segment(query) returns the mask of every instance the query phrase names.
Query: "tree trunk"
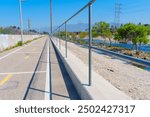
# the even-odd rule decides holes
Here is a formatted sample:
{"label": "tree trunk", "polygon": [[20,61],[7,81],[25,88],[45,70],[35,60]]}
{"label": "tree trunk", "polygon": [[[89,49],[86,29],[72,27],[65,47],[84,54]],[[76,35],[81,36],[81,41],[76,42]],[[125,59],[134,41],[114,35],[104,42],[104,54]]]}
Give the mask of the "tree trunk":
{"label": "tree trunk", "polygon": [[141,44],[143,43],[140,43],[139,46],[139,51],[141,48]]}
{"label": "tree trunk", "polygon": [[134,44],[136,45],[136,53],[138,53],[138,44]]}
{"label": "tree trunk", "polygon": [[105,45],[106,41],[106,38],[104,37],[103,45]]}
{"label": "tree trunk", "polygon": [[133,50],[135,44],[132,44],[131,50]]}
{"label": "tree trunk", "polygon": [[110,48],[112,46],[112,42],[110,37],[109,39],[110,45],[109,44]]}

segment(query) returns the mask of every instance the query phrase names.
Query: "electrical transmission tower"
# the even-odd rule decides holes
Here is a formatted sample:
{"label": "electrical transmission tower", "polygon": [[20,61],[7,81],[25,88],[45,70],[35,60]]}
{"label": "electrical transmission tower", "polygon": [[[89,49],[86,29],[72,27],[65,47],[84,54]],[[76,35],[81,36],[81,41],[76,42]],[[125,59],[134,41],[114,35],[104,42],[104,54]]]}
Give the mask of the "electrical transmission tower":
{"label": "electrical transmission tower", "polygon": [[115,3],[115,19],[114,17],[115,29],[116,29],[120,27],[120,19],[121,11],[122,7],[121,9],[122,5],[121,3]]}
{"label": "electrical transmission tower", "polygon": [[28,20],[28,33],[30,33],[31,27],[31,23],[29,18]]}

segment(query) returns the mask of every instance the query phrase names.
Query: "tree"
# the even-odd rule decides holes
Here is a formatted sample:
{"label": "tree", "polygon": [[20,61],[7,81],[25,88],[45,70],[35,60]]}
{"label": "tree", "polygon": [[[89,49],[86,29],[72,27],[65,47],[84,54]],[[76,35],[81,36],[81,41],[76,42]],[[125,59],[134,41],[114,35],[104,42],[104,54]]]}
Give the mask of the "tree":
{"label": "tree", "polygon": [[134,35],[134,32],[136,28],[136,25],[131,23],[127,23],[129,24],[126,24],[118,29],[117,32],[121,38],[120,40],[124,41],[126,43],[129,41],[131,41]]}
{"label": "tree", "polygon": [[118,29],[117,32],[117,34],[115,36],[115,40],[122,41],[122,40],[126,42],[127,42],[131,41],[132,43],[132,49],[135,45],[136,47],[136,51],[138,51],[138,44],[140,48],[141,44],[147,44],[149,40],[147,37],[148,35],[148,30],[146,26],[142,25],[138,25],[131,23],[127,23],[129,24],[126,24]]}
{"label": "tree", "polygon": [[123,38],[117,33],[115,34],[114,35],[114,40],[119,41]]}
{"label": "tree", "polygon": [[150,26],[148,25],[146,26],[148,33],[149,36],[150,34]]}
{"label": "tree", "polygon": [[98,29],[96,25],[95,24],[92,28],[92,37],[95,38],[99,36],[100,36]]}
{"label": "tree", "polygon": [[97,22],[99,23],[95,23],[95,25],[93,27],[93,33],[94,31],[96,35],[98,35],[102,36],[105,40],[104,43],[108,37],[110,44],[109,46],[113,45],[112,44],[112,40],[111,42],[112,37],[112,33],[110,28],[110,24],[105,22]]}
{"label": "tree", "polygon": [[92,31],[92,37],[95,38],[99,36],[97,32],[96,31]]}
{"label": "tree", "polygon": [[132,42],[136,45],[136,49],[138,52],[138,43],[141,48],[141,44],[147,44],[149,41],[148,37],[147,39],[148,33],[148,32],[147,28],[143,25],[138,25],[136,28],[135,32],[135,36],[132,40]]}

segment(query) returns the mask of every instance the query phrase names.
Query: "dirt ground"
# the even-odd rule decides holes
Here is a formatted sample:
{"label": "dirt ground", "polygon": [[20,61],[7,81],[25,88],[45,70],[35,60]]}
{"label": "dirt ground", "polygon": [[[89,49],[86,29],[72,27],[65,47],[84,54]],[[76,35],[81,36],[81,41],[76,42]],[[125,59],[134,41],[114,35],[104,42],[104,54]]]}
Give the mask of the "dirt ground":
{"label": "dirt ground", "polygon": [[[123,61],[115,57],[101,53],[99,54],[95,52],[92,52],[92,66],[95,71],[100,75],[107,80],[117,88],[125,93],[134,99],[141,100],[149,100],[150,98],[150,72],[143,69],[137,67],[125,61]],[[68,42],[68,47],[70,51],[80,59],[84,62],[83,63],[87,65],[88,63],[88,50],[75,44],[71,43]],[[62,43],[64,44],[63,41]]]}

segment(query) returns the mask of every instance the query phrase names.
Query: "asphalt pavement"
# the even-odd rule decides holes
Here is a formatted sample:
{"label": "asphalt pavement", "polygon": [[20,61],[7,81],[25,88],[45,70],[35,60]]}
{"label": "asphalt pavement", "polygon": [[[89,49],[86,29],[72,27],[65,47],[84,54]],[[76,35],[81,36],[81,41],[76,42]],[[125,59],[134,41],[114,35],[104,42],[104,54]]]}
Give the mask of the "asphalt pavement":
{"label": "asphalt pavement", "polygon": [[57,53],[48,37],[44,37],[40,39],[39,39],[21,47],[18,47],[14,49],[1,53],[0,54],[0,100],[54,100],[76,100],[80,99],[80,98],[63,64],[60,58]]}

